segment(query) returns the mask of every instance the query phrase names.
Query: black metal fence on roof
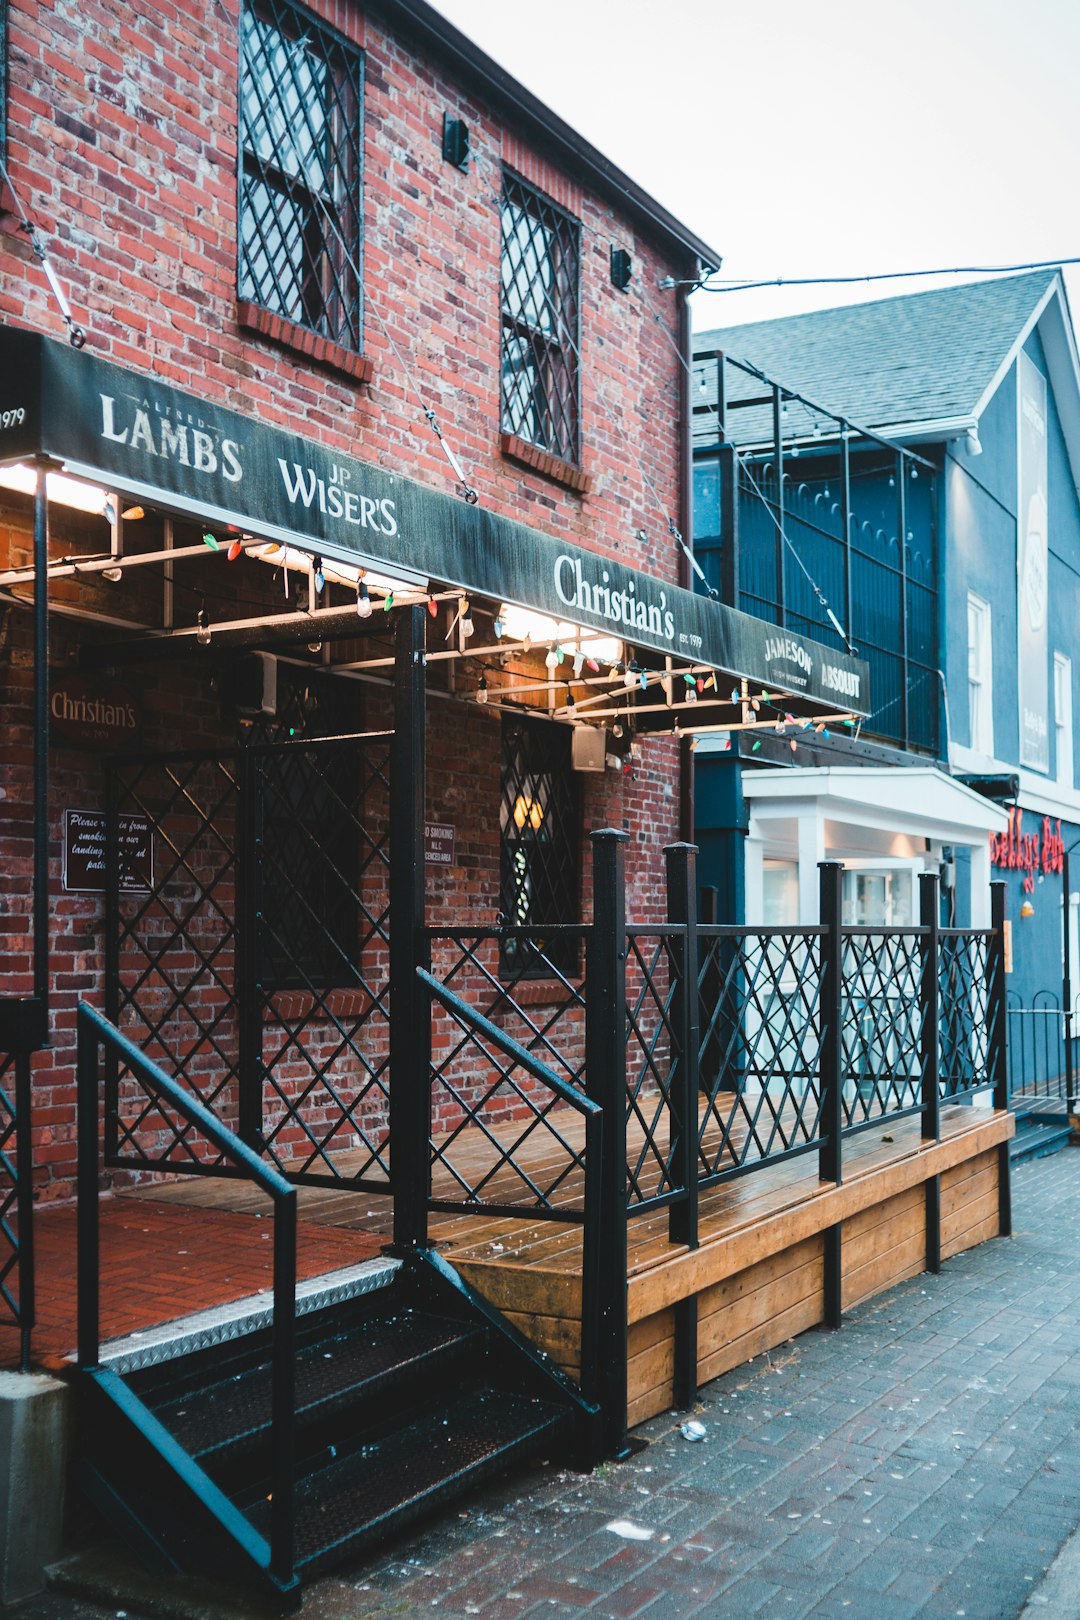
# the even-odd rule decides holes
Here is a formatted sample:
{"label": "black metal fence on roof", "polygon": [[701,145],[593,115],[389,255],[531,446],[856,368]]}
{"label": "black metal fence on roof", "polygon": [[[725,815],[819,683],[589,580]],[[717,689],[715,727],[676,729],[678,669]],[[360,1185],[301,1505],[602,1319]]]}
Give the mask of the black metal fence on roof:
{"label": "black metal fence on roof", "polygon": [[708,585],[723,602],[824,644],[854,650],[870,664],[873,712],[865,727],[873,735],[935,757],[940,751],[942,735],[937,616],[936,470],[933,464],[785,388],[749,365],[714,350],[694,355],[694,549]]}

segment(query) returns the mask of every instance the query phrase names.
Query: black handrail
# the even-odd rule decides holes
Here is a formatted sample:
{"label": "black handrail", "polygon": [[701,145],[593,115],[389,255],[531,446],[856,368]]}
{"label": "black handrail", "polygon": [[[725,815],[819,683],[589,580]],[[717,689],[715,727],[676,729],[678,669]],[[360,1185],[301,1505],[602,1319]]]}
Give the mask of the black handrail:
{"label": "black handrail", "polygon": [[585,1119],[585,1180],[583,1212],[581,1386],[587,1399],[596,1401],[599,1389],[600,1353],[598,1336],[592,1329],[592,1306],[599,1298],[601,1222],[600,1196],[603,1146],[603,1108],[570,1085],[520,1043],[456,995],[426,969],[417,966],[417,977],[431,995],[464,1026],[473,1030],[577,1112]]}
{"label": "black handrail", "polygon": [[[271,1443],[273,1459],[270,1540],[270,1571],[280,1582],[289,1583],[293,1578],[295,1461],[295,1370],[297,1191],[280,1173],[265,1164],[197,1098],[186,1091],[97,1010],[80,1000],[77,1018],[77,1231],[78,1367],[85,1370],[98,1367],[100,1354],[99,1289],[99,1049],[106,1046],[159,1103],[164,1102],[195,1127],[274,1201]],[[106,1083],[116,1088],[116,1066],[111,1066],[113,1078]],[[107,1099],[107,1109],[116,1107],[116,1096]]]}

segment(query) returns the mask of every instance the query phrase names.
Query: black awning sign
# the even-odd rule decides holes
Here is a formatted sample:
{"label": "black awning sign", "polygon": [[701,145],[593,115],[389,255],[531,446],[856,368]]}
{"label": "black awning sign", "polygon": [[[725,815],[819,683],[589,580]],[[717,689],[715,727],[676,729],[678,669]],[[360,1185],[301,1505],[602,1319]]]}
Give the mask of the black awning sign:
{"label": "black awning sign", "polygon": [[781,687],[835,711],[869,714],[868,666],[843,650],[826,647],[583,547],[549,536],[501,514],[463,501],[261,421],[182,393],[155,377],[137,374],[41,335],[0,328],[0,425],[0,460],[49,455],[78,475],[208,520],[417,583],[447,585],[620,638],[632,646],[706,666],[765,688]]}
{"label": "black awning sign", "polygon": [[[106,818],[104,812],[68,809],[64,811],[63,863],[63,888],[66,893],[104,893],[106,886]],[[153,834],[150,819],[144,814],[135,813],[118,815],[118,847],[119,885],[121,893],[138,894],[151,893],[153,886]]]}

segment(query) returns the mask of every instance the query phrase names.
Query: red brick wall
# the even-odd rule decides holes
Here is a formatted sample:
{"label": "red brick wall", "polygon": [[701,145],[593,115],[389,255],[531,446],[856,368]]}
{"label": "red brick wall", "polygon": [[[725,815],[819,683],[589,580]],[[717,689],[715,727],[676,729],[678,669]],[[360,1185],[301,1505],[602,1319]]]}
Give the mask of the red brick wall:
{"label": "red brick wall", "polygon": [[[313,9],[365,47],[364,344],[372,379],[361,384],[240,327],[236,300],[236,0],[177,0],[139,8],[121,0],[9,0],[8,161],[14,181],[49,235],[53,260],[95,352],[446,491],[453,482],[373,312],[376,304],[487,507],[676,581],[677,557],[638,460],[671,516],[678,516],[678,382],[675,294],[655,290],[662,276],[684,270],[596,194],[411,47],[347,0],[316,0]],[[499,199],[504,161],[581,219],[582,463],[590,488],[580,494],[501,454],[499,430]],[[101,1003],[103,916],[99,897],[64,895],[60,887],[60,811],[101,803],[101,757],[59,745],[51,754],[53,1048],[34,1057],[36,1157],[44,1197],[68,1194],[74,1167],[73,1007],[81,993]],[[492,924],[498,904],[498,715],[433,696],[430,707],[428,816],[457,826],[457,864],[428,878],[431,922]],[[30,617],[13,610],[0,633],[0,995],[29,993]],[[583,776],[584,832],[611,824],[629,832],[627,913],[641,923],[663,916],[662,845],[678,835],[678,751],[673,739],[646,740],[631,775]],[[123,673],[143,697],[146,747],[220,746],[233,739],[198,655],[174,665]],[[0,320],[54,334],[63,330],[30,247],[11,213],[0,217]],[[81,582],[56,585],[53,598],[155,623],[159,583],[147,573],[111,590]],[[212,593],[272,599],[267,570],[245,563],[226,576],[222,558],[209,558],[190,576]],[[0,496],[0,569],[27,560],[28,503]],[[102,544],[101,524],[53,510],[52,555]],[[448,166],[440,156],[444,110],[470,124],[472,151],[468,174]],[[68,668],[82,639],[109,634],[54,619],[52,665]],[[636,278],[628,295],[609,284],[610,242],[629,248]],[[586,837],[583,917],[590,912]],[[661,331],[640,290],[667,322]],[[379,702],[365,709],[378,725]]]}

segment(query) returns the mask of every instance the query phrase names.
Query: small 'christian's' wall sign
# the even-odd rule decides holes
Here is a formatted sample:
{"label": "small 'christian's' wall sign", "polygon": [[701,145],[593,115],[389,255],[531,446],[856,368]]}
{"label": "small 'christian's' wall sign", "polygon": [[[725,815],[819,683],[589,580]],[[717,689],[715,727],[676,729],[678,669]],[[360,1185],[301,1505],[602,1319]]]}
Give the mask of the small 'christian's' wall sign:
{"label": "small 'christian's' wall sign", "polygon": [[50,722],[54,736],[82,747],[116,750],[129,747],[137,741],[141,727],[141,710],[129,687],[102,677],[71,674],[53,679],[50,696]]}

